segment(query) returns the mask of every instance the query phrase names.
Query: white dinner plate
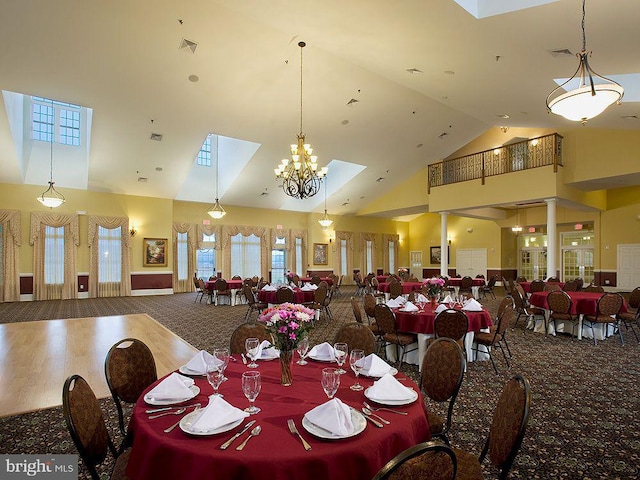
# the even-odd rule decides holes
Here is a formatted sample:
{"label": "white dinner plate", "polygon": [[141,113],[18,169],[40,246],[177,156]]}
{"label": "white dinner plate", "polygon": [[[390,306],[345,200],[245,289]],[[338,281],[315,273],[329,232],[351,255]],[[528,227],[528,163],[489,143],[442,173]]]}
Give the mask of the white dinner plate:
{"label": "white dinner plate", "polygon": [[302,420],[302,426],[311,434],[319,438],[333,440],[337,440],[355,436],[361,433],[366,427],[366,421],[365,416],[351,407],[351,418],[354,429],[352,433],[345,435],[337,435],[316,425],[307,419],[306,414]]}
{"label": "white dinner plate", "polygon": [[410,387],[406,387],[412,390],[413,394],[410,398],[402,400],[387,400],[377,399],[369,395],[369,390],[372,388],[370,387],[365,390],[364,394],[366,398],[376,403],[383,405],[388,405],[392,406],[405,405],[415,402],[418,398],[418,393]]}
{"label": "white dinner plate", "polygon": [[305,357],[315,361],[328,363],[337,361],[334,359],[336,358],[324,357],[319,357],[315,355],[311,355],[310,354]]}
{"label": "white dinner plate", "polygon": [[210,430],[200,431],[191,430],[191,426],[202,412],[196,410],[184,416],[181,420],[179,426],[185,433],[197,436],[208,436],[226,432],[240,425],[245,418],[243,417],[231,423]]}
{"label": "white dinner plate", "polygon": [[179,367],[178,371],[182,374],[189,376],[204,376],[207,374],[204,372],[197,372],[186,367],[186,365],[183,365]]}
{"label": "white dinner plate", "polygon": [[380,378],[386,374],[387,373],[392,374],[390,375],[395,376],[398,372],[397,368],[391,367],[389,371],[384,373],[385,374],[377,375],[369,375],[368,371],[362,370],[360,374],[362,376],[368,377],[371,378]]}
{"label": "white dinner plate", "polygon": [[201,391],[197,385],[190,385],[189,389],[192,395],[186,398],[178,399],[168,399],[164,400],[156,399],[152,397],[147,393],[144,397],[144,401],[148,404],[157,406],[170,405],[182,403],[191,399],[198,395]]}

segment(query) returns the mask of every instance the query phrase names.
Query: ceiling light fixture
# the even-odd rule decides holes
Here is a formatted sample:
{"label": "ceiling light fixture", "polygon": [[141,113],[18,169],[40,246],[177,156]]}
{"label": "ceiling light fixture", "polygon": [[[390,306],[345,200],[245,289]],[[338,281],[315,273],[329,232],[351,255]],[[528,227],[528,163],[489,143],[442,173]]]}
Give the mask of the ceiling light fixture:
{"label": "ceiling light fixture", "polygon": [[[582,1],[582,25],[583,47],[581,52],[575,55],[580,59],[578,68],[572,77],[554,90],[548,96],[546,102],[549,111],[573,121],[580,121],[584,125],[588,120],[600,114],[609,106],[614,103],[620,103],[624,93],[623,87],[616,82],[600,75],[591,69],[587,58],[592,54],[586,50],[585,15],[585,0]],[[554,97],[562,89],[573,80],[578,80],[578,87]],[[595,80],[603,83],[594,83]]]}
{"label": "ceiling light fixture", "polygon": [[[52,130],[49,138],[50,140],[50,180],[48,183],[48,189],[43,192],[37,199],[40,203],[46,207],[52,208],[56,208],[66,202],[64,195],[56,190],[54,186],[53,175],[53,146],[55,133],[54,133],[52,124]],[[53,101],[51,101],[52,109],[53,107]]]}
{"label": "ceiling light fixture", "polygon": [[287,159],[283,159],[281,163],[274,171],[277,178],[283,178],[282,189],[289,196],[300,199],[312,197],[318,193],[322,179],[326,176],[328,169],[326,166],[318,170],[317,160],[317,156],[312,155],[313,150],[310,144],[305,144],[305,135],[303,132],[303,126],[302,63],[302,50],[306,42],[299,42],[300,52],[300,132],[297,136],[297,144],[291,144],[291,160]]}
{"label": "ceiling light fixture", "polygon": [[516,217],[517,222],[516,225],[511,228],[512,232],[516,233],[522,232],[523,228],[520,226],[519,221],[519,211],[517,206],[516,209]]}
{"label": "ceiling light fixture", "polygon": [[219,174],[218,161],[218,152],[217,147],[215,153],[216,175],[216,196],[214,205],[207,212],[212,218],[217,220],[220,219],[226,215],[226,212],[219,202],[218,187]]}
{"label": "ceiling light fixture", "polygon": [[327,182],[325,179],[324,186],[325,196],[324,203],[325,201],[324,210],[324,214],[318,221],[318,222],[322,227],[323,230],[325,230],[334,222],[329,217],[327,213]]}

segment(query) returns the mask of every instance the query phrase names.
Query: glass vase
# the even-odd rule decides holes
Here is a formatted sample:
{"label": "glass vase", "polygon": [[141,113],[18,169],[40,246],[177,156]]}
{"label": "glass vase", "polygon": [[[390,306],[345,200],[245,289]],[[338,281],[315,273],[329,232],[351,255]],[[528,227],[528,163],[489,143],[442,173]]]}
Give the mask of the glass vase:
{"label": "glass vase", "polygon": [[281,385],[286,386],[290,386],[292,383],[292,368],[293,354],[293,350],[281,350],[279,358],[280,359],[281,377],[280,381]]}

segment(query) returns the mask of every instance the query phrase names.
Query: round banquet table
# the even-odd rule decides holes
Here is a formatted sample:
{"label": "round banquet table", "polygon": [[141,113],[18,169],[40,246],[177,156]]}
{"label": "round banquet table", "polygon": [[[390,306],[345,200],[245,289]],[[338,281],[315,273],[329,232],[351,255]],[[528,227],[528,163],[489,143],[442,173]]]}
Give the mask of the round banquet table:
{"label": "round banquet table", "polygon": [[[402,383],[415,389],[419,394],[418,399],[410,405],[392,407],[407,412],[408,416],[378,412],[392,424],[379,428],[368,422],[363,432],[354,437],[338,440],[325,440],[314,437],[302,427],[302,418],[305,413],[328,400],[320,384],[321,368],[337,365],[311,361],[305,366],[293,365],[293,386],[285,387],[280,385],[280,363],[276,360],[268,362],[258,361],[262,379],[262,389],[255,403],[262,411],[245,419],[242,425],[251,420],[262,426],[262,434],[253,438],[241,452],[234,449],[249,433],[244,434],[225,450],[220,450],[219,446],[242,428],[239,426],[227,432],[210,436],[189,436],[178,427],[166,435],[162,430],[176,422],[179,417],[170,414],[150,421],[144,410],[151,408],[140,398],[134,408],[131,421],[134,432],[134,441],[127,470],[128,477],[134,480],[169,478],[185,480],[209,478],[225,479],[288,480],[325,478],[336,480],[371,479],[384,464],[406,448],[429,439],[429,428],[422,396],[415,383],[399,374]],[[231,363],[225,373],[229,379],[219,388],[225,400],[238,408],[244,408],[249,405],[241,390],[241,374],[248,369],[239,360]],[[354,373],[343,374],[336,397],[354,407],[361,407],[365,397],[363,391],[355,392],[348,387],[354,383]],[[203,377],[194,377],[201,393],[188,403],[201,402],[205,407],[212,389]],[[299,439],[290,433],[287,426],[287,419],[293,419],[302,435],[312,445],[312,450],[305,451]],[[366,388],[373,384],[373,380],[360,377],[360,383]]]}
{"label": "round banquet table", "polygon": [[[242,287],[243,280],[226,280],[227,286],[231,292],[230,301],[231,306],[236,306],[236,294]],[[207,289],[211,290],[211,291],[215,290],[215,285],[216,279],[211,281],[207,281],[205,282]],[[211,303],[211,297],[208,301],[208,303]]]}
{"label": "round banquet table", "polygon": [[[528,281],[526,282],[518,282],[520,286],[522,286],[524,292],[528,294],[532,293],[531,292],[531,283],[533,283]],[[556,284],[560,286],[560,288],[564,288],[565,283],[563,282],[544,282],[545,287],[548,283],[552,284]]]}
{"label": "round banquet table", "polygon": [[[421,369],[421,360],[424,356],[428,345],[428,339],[434,337],[434,322],[436,315],[430,304],[425,304],[424,308],[420,306],[418,312],[404,312],[399,309],[393,309],[396,319],[398,331],[414,333],[418,334],[418,349],[407,354],[405,360],[408,363],[417,364]],[[472,349],[474,336],[474,332],[487,331],[489,327],[493,325],[490,313],[485,308],[481,311],[465,311],[469,322],[468,332],[465,338],[465,345],[467,361],[472,362],[474,358]],[[387,357],[392,360],[396,358],[393,346],[387,347]],[[478,360],[485,359],[486,355],[478,354]]]}
{"label": "round banquet table", "polygon": [[[401,282],[402,290],[402,294],[408,294],[412,291],[421,289],[423,285],[422,282]],[[390,282],[380,282],[378,288],[379,292],[389,293],[389,286]]]}
{"label": "round banquet table", "polygon": [[[314,301],[314,291],[312,290],[306,291],[299,288],[294,288],[294,303],[301,303],[310,302]],[[271,291],[259,290],[258,293],[258,300],[265,303],[272,304],[277,304],[276,291]]]}
{"label": "round banquet table", "polygon": [[[329,277],[321,277],[320,279],[321,281],[325,281],[328,285],[330,288],[333,284],[333,279]],[[301,276],[300,281],[304,283],[308,283],[311,281],[312,277],[302,277]]]}

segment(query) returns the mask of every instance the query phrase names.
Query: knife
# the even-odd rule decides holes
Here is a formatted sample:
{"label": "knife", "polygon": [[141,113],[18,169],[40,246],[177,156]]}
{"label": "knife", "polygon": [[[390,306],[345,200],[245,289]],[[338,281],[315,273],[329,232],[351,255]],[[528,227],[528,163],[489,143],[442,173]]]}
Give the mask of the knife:
{"label": "knife", "polygon": [[252,427],[256,422],[254,419],[246,424],[242,430],[234,435],[228,440],[219,447],[223,450],[228,448],[235,439],[236,439]]}

